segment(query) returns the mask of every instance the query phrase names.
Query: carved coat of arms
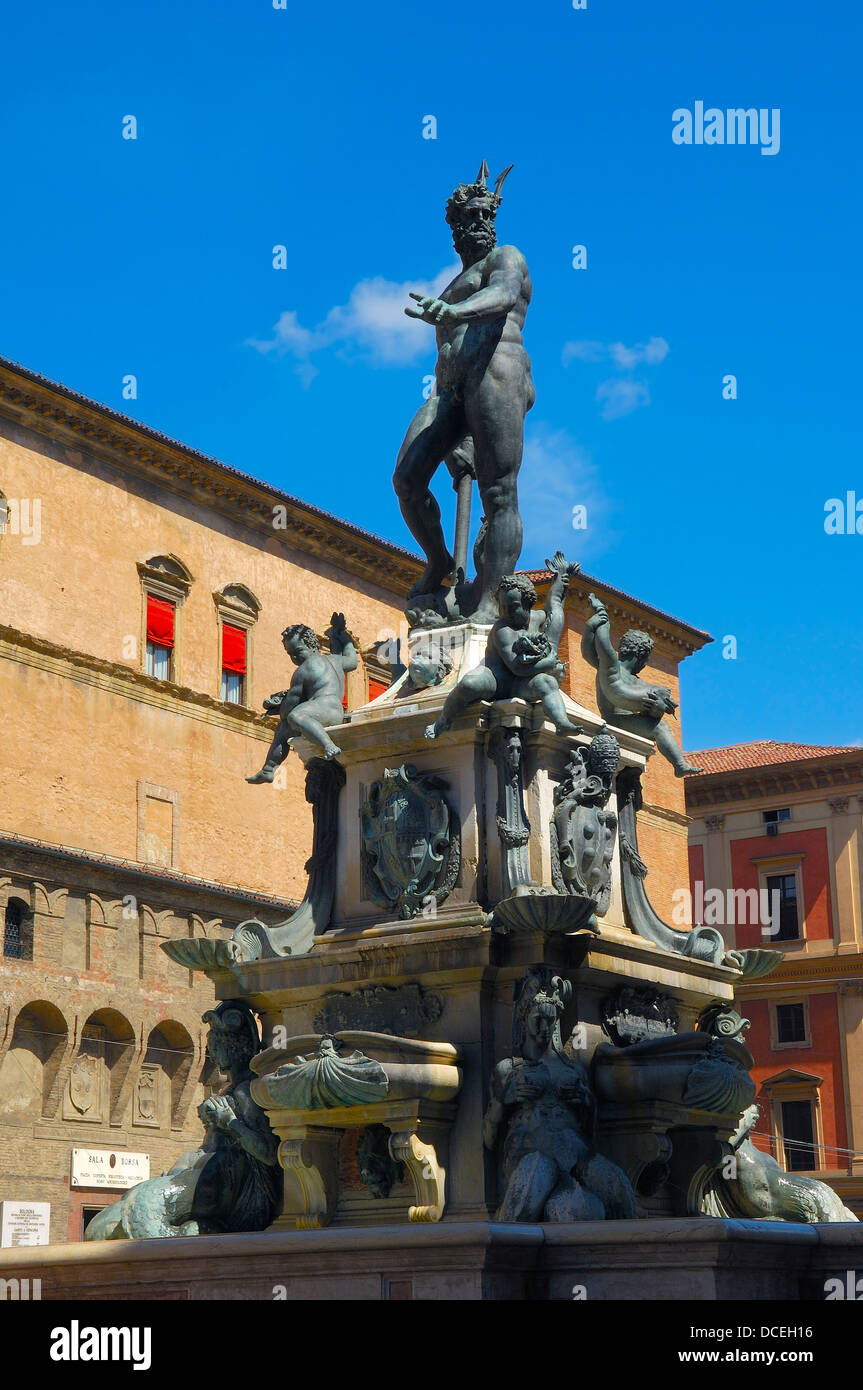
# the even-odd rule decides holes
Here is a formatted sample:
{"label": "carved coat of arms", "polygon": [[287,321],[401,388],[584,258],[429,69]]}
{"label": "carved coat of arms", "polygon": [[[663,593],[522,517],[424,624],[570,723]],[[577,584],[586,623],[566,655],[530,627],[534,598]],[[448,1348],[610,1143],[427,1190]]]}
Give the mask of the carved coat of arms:
{"label": "carved coat of arms", "polygon": [[81,1114],[85,1115],[94,1108],[98,1100],[98,1063],[96,1058],[88,1053],[78,1057],[71,1068],[69,1076],[69,1097],[74,1108]]}
{"label": "carved coat of arms", "polygon": [[139,1075],[137,1083],[137,1106],[139,1117],[144,1120],[151,1121],[156,1120],[156,1075],[154,1070],[144,1069]]}
{"label": "carved coat of arms", "polygon": [[458,874],[460,858],[460,839],[456,816],[442,795],[446,783],[434,774],[419,771],[412,765],[406,764],[396,769],[385,769],[383,777],[372,785],[367,801],[360,807],[365,875],[365,891],[371,900],[405,918],[413,917],[432,903],[441,903],[452,889]]}
{"label": "carved coat of arms", "polygon": [[608,911],[612,892],[612,864],[617,832],[617,815],[606,808],[619,758],[619,746],[611,734],[599,733],[588,747],[574,750],[566,776],[555,792],[555,808],[551,825],[553,882],[558,891],[591,899],[596,903],[595,913],[601,917]]}

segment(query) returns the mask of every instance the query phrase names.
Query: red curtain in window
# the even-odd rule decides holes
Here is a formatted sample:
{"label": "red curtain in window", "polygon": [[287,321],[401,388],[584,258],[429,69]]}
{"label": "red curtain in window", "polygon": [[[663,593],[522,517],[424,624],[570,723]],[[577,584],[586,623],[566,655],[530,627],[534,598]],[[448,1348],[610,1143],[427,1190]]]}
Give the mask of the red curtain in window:
{"label": "red curtain in window", "polygon": [[147,594],[147,610],[146,631],[147,641],[162,647],[172,649],[174,645],[175,607],[172,602]]}
{"label": "red curtain in window", "polygon": [[222,627],[222,670],[231,672],[245,674],[247,669],[246,656],[246,630],[224,623]]}
{"label": "red curtain in window", "polygon": [[379,680],[369,677],[368,685],[369,689],[369,700],[372,701],[387,690],[390,687],[385,683]]}

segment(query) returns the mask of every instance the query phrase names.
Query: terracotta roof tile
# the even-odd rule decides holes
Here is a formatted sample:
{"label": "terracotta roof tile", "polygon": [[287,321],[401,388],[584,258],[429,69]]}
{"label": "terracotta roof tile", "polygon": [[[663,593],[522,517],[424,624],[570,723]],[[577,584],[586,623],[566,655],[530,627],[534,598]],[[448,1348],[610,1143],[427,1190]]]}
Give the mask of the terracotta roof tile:
{"label": "terracotta roof tile", "polygon": [[685,753],[687,759],[706,773],[715,774],[818,758],[837,754],[858,755],[863,754],[863,748],[856,746],[808,745],[790,742],[780,742],[766,739],[722,747]]}
{"label": "terracotta roof tile", "polygon": [[[656,607],[648,602],[614,586],[606,581],[581,571],[578,576],[578,582],[586,588],[596,585],[626,602],[655,615],[665,621],[670,621],[694,634],[700,639],[703,646],[715,640],[705,631]],[[531,569],[519,572],[527,575],[534,584],[543,584],[551,580],[553,571],[546,569]]]}

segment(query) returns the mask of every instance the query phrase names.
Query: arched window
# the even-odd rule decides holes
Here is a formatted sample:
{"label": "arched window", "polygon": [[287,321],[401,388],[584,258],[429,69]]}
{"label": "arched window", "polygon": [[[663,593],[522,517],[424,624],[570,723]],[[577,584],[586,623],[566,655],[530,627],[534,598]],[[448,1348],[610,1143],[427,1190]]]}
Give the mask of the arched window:
{"label": "arched window", "polygon": [[222,700],[232,704],[247,705],[251,702],[251,666],[253,629],[261,608],[260,602],[250,589],[240,583],[232,583],[213,593],[217,615],[219,643],[220,680],[219,696]]}
{"label": "arched window", "polygon": [[142,634],[143,668],[147,674],[163,680],[178,681],[181,664],[181,629],[180,616],[183,603],[193,581],[192,575],[182,562],[174,555],[156,555],[137,565],[142,586]]}
{"label": "arched window", "polygon": [[135,1055],[135,1034],[129,1021],[115,1010],[106,1007],[91,1014],[82,1027],[78,1052],[70,1068],[64,1098],[64,1119],[119,1123],[126,1103],[125,1081]]}
{"label": "arched window", "polygon": [[3,956],[12,959],[33,960],[33,917],[29,906],[22,898],[9,897],[5,910]]}
{"label": "arched window", "polygon": [[189,1083],[194,1061],[194,1043],[186,1028],[173,1020],[166,1020],[151,1030],[148,1040],[147,1049],[137,1080],[133,1118],[136,1124],[180,1128],[188,1111],[193,1089]]}
{"label": "arched window", "polygon": [[4,1118],[4,1124],[53,1116],[57,1106],[58,1092],[57,1080],[66,1045],[67,1033],[66,1021],[55,1005],[43,1000],[31,1003],[20,1010],[15,1022],[11,1044],[0,1065],[0,1113]]}

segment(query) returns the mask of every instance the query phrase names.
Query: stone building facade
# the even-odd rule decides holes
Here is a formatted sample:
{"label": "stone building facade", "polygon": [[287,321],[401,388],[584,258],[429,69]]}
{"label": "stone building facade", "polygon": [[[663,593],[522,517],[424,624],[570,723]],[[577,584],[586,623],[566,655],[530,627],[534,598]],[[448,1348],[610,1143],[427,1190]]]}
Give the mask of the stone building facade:
{"label": "stone building facade", "polygon": [[[312,823],[297,758],[289,758],[275,786],[250,786],[243,779],[262,764],[274,723],[261,717],[261,701],[291,680],[280,637],[284,625],[302,620],[323,637],[332,611],[343,611],[363,657],[345,685],[347,711],[379,693],[391,677],[379,643],[404,634],[403,597],[421,570],[415,556],[0,358],[0,698],[5,719],[0,754],[0,911],[4,932],[0,968],[0,1202],[49,1202],[51,1240],[79,1239],[88,1214],[116,1196],[117,1187],[83,1183],[72,1156],[146,1154],[155,1174],[200,1140],[197,1106],[216,1080],[206,1062],[201,1014],[214,1002],[211,984],[168,960],[158,944],[176,935],[227,936],[244,917],[279,921],[304,892]],[[630,625],[649,631],[656,645],[648,675],[677,691],[679,662],[709,640],[706,634],[584,575],[574,583],[561,656],[568,661],[567,688],[576,700],[594,709],[593,672],[580,660],[579,643],[591,589],[606,603],[616,637]],[[662,912],[687,871],[684,790],[662,759],[652,758],[645,781],[644,854],[651,864],[651,897]]]}
{"label": "stone building facade", "polygon": [[688,754],[692,761],[705,768],[705,775],[685,782],[690,817],[690,867],[693,904],[705,903],[703,921],[716,914],[730,945],[781,949],[784,961],[769,977],[739,988],[739,1011],[752,1022],[745,1041],[755,1057],[761,1115],[755,1140],[786,1168],[824,1176],[849,1206],[863,1216],[863,897],[863,748],[780,743],[763,741]]}

